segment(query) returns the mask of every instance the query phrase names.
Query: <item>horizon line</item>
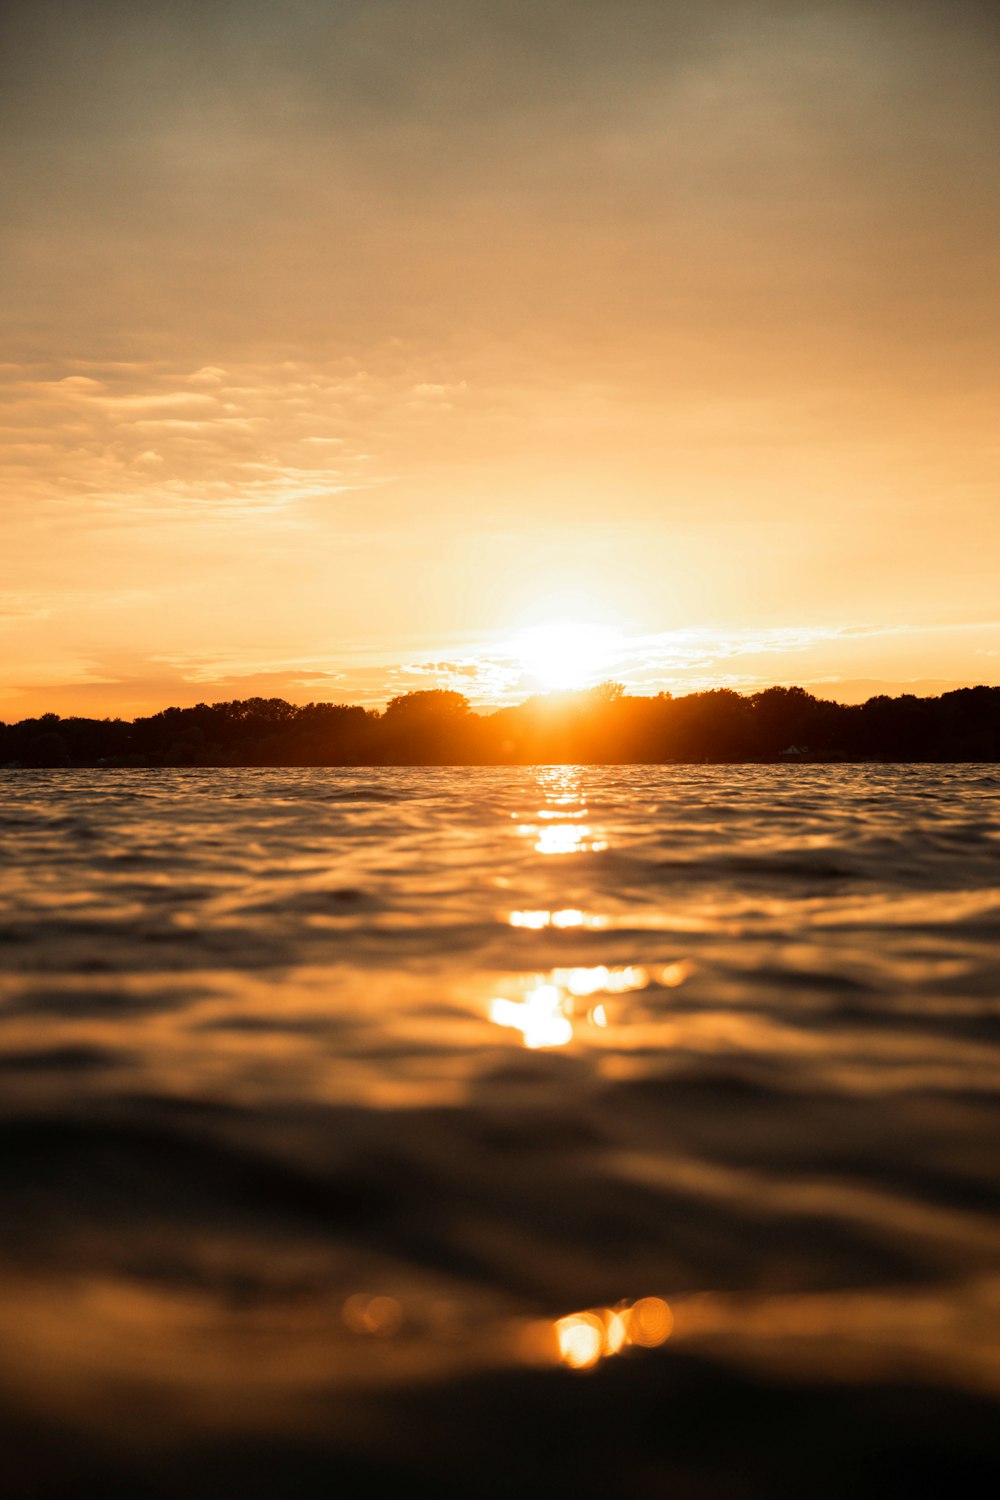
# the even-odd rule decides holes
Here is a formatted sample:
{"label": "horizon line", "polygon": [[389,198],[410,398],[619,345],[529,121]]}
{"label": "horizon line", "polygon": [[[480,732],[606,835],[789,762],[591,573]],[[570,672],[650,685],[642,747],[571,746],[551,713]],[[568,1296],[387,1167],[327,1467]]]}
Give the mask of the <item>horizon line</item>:
{"label": "horizon line", "polygon": [[[186,713],[201,709],[215,709],[236,704],[280,704],[295,710],[318,708],[358,710],[381,719],[393,703],[416,699],[460,699],[464,710],[479,718],[489,718],[498,714],[515,712],[537,703],[560,705],[589,699],[609,705],[621,701],[646,702],[665,701],[680,702],[693,698],[730,694],[744,700],[775,693],[784,695],[801,694],[813,701],[847,709],[860,708],[876,700],[933,702],[960,693],[981,691],[1000,692],[1000,684],[968,683],[933,694],[876,692],[866,699],[849,702],[819,695],[802,685],[777,683],[749,689],[723,685],[678,692],[634,693],[619,681],[610,678],[586,687],[533,692],[518,703],[475,705],[458,689],[435,687],[410,689],[387,698],[380,708],[364,702],[328,699],[294,700],[279,696],[254,695],[211,700],[202,699],[190,704],[167,704],[149,713],[134,714],[130,720],[121,715],[93,715],[47,710],[15,720],[4,719],[0,708],[0,724],[10,728],[42,720],[132,723],[171,712]],[[608,694],[608,688],[619,690]]]}

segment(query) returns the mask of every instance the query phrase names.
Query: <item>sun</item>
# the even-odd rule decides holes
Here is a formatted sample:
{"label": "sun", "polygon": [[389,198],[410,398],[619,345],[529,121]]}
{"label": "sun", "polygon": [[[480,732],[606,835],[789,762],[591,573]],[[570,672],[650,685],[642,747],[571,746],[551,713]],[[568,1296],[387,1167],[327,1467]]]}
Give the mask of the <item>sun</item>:
{"label": "sun", "polygon": [[541,687],[549,691],[572,690],[590,686],[603,678],[617,657],[621,642],[620,633],[610,627],[596,624],[562,622],[540,625],[522,631],[512,643],[512,653],[521,664],[525,673]]}

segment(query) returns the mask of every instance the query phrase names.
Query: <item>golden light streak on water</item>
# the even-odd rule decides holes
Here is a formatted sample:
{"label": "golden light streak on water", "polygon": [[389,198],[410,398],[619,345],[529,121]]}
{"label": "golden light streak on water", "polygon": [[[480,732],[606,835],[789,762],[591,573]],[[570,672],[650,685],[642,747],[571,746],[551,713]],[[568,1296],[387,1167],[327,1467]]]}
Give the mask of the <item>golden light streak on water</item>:
{"label": "golden light streak on water", "polygon": [[513,911],[508,913],[507,920],[510,926],[532,930],[541,930],[552,927],[561,930],[581,928],[587,930],[602,930],[611,925],[608,917],[584,912],[573,907],[551,911],[545,910]]}
{"label": "golden light streak on water", "polygon": [[602,965],[569,969],[557,969],[552,972],[553,981],[563,986],[574,996],[584,997],[599,993],[622,994],[646,988],[650,982],[648,972],[643,966],[609,967]]}
{"label": "golden light streak on water", "polygon": [[592,831],[588,826],[573,824],[558,824],[536,830],[538,835],[534,847],[536,852],[546,855],[558,855],[582,852],[591,847],[587,840]]}
{"label": "golden light streak on water", "polygon": [[[574,1038],[575,1027],[586,1022],[597,1028],[607,1029],[610,1024],[609,1012],[602,1002],[586,1010],[579,1010],[575,1002],[600,994],[623,995],[646,988],[651,983],[649,970],[639,965],[616,967],[600,965],[554,970],[530,980],[521,1000],[500,996],[493,997],[488,1004],[488,1016],[496,1025],[520,1031],[525,1047],[540,1048],[566,1045]],[[549,913],[520,913],[511,915],[538,917]]]}
{"label": "golden light streak on water", "polygon": [[564,1009],[563,991],[556,984],[538,983],[528,990],[522,1003],[498,996],[490,1002],[489,1013],[491,1021],[501,1026],[515,1029],[521,1032],[525,1048],[534,1049],[566,1045],[573,1037],[573,1026]]}

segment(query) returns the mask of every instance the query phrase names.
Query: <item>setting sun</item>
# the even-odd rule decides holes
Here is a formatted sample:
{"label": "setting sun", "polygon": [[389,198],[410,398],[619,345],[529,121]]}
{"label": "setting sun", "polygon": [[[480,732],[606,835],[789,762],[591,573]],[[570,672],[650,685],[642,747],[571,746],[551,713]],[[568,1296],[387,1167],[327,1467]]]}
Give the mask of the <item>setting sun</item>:
{"label": "setting sun", "polygon": [[571,690],[589,686],[606,674],[614,662],[621,645],[621,634],[611,627],[594,624],[561,622],[542,625],[525,630],[513,641],[513,651],[527,675],[543,688],[550,691]]}

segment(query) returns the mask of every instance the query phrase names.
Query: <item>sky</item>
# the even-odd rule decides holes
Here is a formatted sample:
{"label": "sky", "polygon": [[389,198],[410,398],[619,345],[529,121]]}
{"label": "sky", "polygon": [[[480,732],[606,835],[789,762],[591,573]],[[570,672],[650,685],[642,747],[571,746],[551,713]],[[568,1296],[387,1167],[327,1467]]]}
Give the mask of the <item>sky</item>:
{"label": "sky", "polygon": [[8,0],[0,15],[0,166],[7,193],[0,235],[0,719],[47,711],[130,717],[169,705],[257,695],[371,704],[419,687],[457,687],[483,707],[566,682],[615,677],[635,693],[796,682],[841,700],[1000,681],[998,361],[1000,330],[1000,8],[982,0],[286,0]]}

